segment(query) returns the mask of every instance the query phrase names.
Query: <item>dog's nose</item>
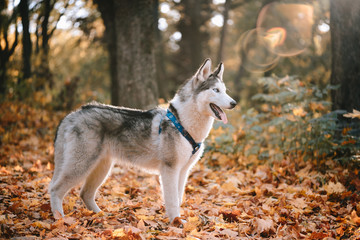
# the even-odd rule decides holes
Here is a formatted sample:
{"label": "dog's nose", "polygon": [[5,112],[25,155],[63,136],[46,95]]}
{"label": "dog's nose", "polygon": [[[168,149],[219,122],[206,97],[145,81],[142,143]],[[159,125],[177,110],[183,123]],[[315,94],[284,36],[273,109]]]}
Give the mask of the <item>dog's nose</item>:
{"label": "dog's nose", "polygon": [[237,104],[237,102],[233,101],[231,103],[230,101],[231,109],[233,109]]}

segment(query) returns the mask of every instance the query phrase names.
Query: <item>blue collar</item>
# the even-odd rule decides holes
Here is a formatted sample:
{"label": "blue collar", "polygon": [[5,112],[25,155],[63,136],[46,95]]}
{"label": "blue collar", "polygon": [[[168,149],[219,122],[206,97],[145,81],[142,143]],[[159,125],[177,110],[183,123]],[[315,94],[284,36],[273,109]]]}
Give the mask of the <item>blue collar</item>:
{"label": "blue collar", "polygon": [[[193,149],[192,154],[194,154],[197,152],[201,145],[201,141],[200,143],[196,143],[194,139],[191,136],[184,128],[180,123],[172,112],[171,113],[169,109],[167,111],[166,117],[168,117],[172,122],[177,129],[189,142],[192,145]],[[159,134],[160,134],[162,130],[161,127],[162,119],[160,122],[159,130]]]}

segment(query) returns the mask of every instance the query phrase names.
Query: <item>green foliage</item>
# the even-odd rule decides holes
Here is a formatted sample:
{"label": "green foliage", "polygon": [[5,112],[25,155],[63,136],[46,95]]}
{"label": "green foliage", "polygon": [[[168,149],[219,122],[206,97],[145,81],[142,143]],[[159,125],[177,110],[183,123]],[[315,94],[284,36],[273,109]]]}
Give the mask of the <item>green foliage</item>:
{"label": "green foliage", "polygon": [[[324,160],[331,158],[346,163],[356,155],[360,146],[359,136],[355,136],[354,131],[359,131],[352,126],[341,124],[337,118],[347,112],[340,110],[330,112],[331,103],[327,100],[329,92],[337,87],[329,85],[322,89],[312,84],[301,82],[296,76],[281,78],[274,76],[259,79],[259,84],[264,87],[264,93],[257,94],[251,98],[256,104],[254,108],[250,108],[246,113],[241,115],[242,125],[237,130],[233,126],[224,129],[224,133],[210,142],[209,150],[216,147],[229,153],[235,153],[247,157],[254,155],[260,160],[280,160],[286,158],[307,160],[312,159],[317,160],[319,164]],[[236,141],[229,141],[232,137]]]}

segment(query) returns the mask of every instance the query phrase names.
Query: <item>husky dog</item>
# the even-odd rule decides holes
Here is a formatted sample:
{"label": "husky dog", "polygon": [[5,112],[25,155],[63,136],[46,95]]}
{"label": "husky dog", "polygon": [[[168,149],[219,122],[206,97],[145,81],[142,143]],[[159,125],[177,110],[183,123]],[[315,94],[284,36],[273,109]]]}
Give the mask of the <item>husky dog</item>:
{"label": "husky dog", "polygon": [[160,175],[161,183],[167,214],[171,222],[180,215],[180,208],[189,171],[202,155],[204,147],[203,142],[208,135],[215,119],[220,120],[227,124],[227,117],[222,109],[231,109],[236,106],[236,102],[226,94],[226,88],[222,79],[224,66],[221,62],[215,71],[211,73],[211,60],[207,58],[194,76],[183,84],[169,104],[168,110],[157,108],[148,111],[144,111],[94,103],[85,105],[80,109],[67,115],[60,123],[55,137],[55,168],[52,180],[50,184],[51,206],[54,215],[59,214],[64,215],[62,204],[65,194],[73,187],[84,180],[80,195],[87,208],[95,212],[101,211],[95,201],[95,194],[100,185],[104,182],[116,159],[121,164],[130,164]]}

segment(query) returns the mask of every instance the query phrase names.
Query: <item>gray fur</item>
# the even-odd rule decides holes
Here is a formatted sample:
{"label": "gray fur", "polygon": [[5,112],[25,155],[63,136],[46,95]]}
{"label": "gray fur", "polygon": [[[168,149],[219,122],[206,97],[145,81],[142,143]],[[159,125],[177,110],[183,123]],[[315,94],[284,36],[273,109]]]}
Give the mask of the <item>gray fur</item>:
{"label": "gray fur", "polygon": [[214,86],[216,82],[221,81],[218,78],[213,75],[210,75],[208,79],[206,80],[208,81],[201,82],[195,90],[195,95],[199,94],[199,93],[209,89]]}

